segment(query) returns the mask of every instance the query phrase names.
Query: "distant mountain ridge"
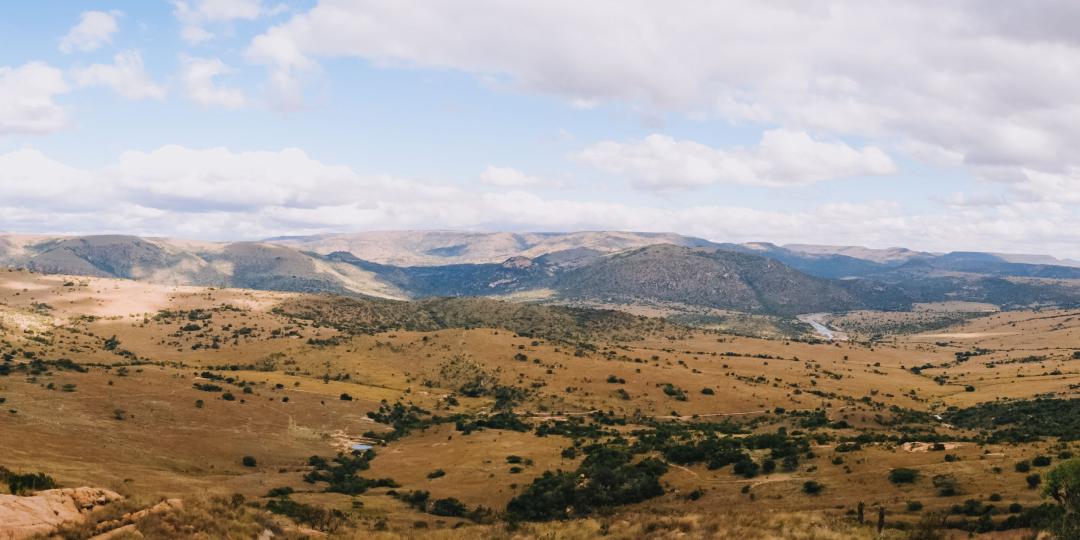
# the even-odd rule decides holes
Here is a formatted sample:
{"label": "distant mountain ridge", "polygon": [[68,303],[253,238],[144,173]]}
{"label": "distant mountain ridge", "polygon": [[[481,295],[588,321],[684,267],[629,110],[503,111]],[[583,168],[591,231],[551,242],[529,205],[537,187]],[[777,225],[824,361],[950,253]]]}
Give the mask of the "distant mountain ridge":
{"label": "distant mountain ridge", "polygon": [[164,284],[218,286],[400,299],[435,297],[491,296],[539,299],[550,302],[585,302],[605,304],[680,305],[788,316],[808,312],[865,309],[904,310],[917,303],[955,300],[992,303],[1006,308],[1045,305],[1080,305],[1080,268],[1063,265],[1018,263],[992,253],[962,252],[935,254],[896,248],[881,250],[853,247],[719,243],[673,234],[610,232],[549,233],[464,233],[448,231],[397,232],[279,238],[260,242],[217,243],[117,235],[74,237],[0,235],[0,264],[52,273],[133,279]]}

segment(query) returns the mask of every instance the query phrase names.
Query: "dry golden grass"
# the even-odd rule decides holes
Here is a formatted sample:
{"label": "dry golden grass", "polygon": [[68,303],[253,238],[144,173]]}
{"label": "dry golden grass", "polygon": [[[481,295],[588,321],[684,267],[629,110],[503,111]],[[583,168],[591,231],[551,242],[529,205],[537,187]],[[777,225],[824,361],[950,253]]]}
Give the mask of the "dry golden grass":
{"label": "dry golden grass", "polygon": [[[869,445],[858,453],[839,454],[832,443],[813,448],[817,457],[796,471],[743,479],[725,470],[673,466],[663,479],[667,494],[604,518],[525,526],[513,532],[491,524],[452,529],[463,520],[422,514],[376,489],[356,497],[323,493],[301,480],[309,455],[331,456],[369,430],[386,431],[365,416],[383,401],[405,400],[441,414],[491,409],[491,398],[459,398],[460,405],[447,409],[442,402],[462,381],[446,369],[459,366],[532,392],[515,410],[534,421],[595,410],[668,419],[720,421],[766,418],[768,430],[797,427],[791,418],[772,412],[824,408],[831,420],[846,420],[853,428],[878,427],[892,405],[929,412],[1007,397],[1028,398],[1045,393],[1076,398],[1080,364],[1070,356],[1080,345],[1080,311],[1002,312],[929,334],[897,337],[882,345],[810,343],[692,331],[595,342],[595,350],[484,328],[342,336],[334,329],[274,313],[273,307],[293,294],[167,287],[124,281],[0,272],[0,348],[31,352],[48,359],[67,358],[92,367],[85,373],[56,369],[31,379],[22,373],[1,377],[0,464],[16,471],[47,471],[63,484],[108,487],[142,502],[173,496],[196,500],[239,493],[253,500],[286,485],[300,492],[295,499],[344,510],[356,523],[349,533],[407,537],[586,538],[604,532],[614,538],[871,538],[873,533],[837,517],[860,502],[887,507],[891,520],[915,522],[920,514],[906,511],[907,501],[918,500],[930,511],[997,493],[1008,503],[1037,504],[1040,498],[1011,467],[1015,461],[1058,451],[1048,443],[980,446],[967,443],[947,452],[960,460],[945,463],[944,452],[911,452],[889,445]],[[444,424],[382,446],[365,477],[392,477],[404,487],[500,510],[513,495],[545,470],[572,470],[578,462],[559,456],[570,440],[494,429],[465,435]],[[250,395],[233,385],[215,382],[237,396],[234,402],[192,387],[207,366],[238,365],[218,373],[252,383]],[[217,309],[199,331],[183,331],[187,318],[154,319],[161,310]],[[962,488],[958,497],[939,497],[928,478],[941,472],[955,475]],[[894,467],[919,468],[924,478],[910,486],[893,486],[885,476]],[[955,353],[981,347],[994,351],[954,365]],[[800,486],[810,478],[826,486],[819,496],[804,495]],[[532,460],[520,473],[510,473],[509,454]],[[685,391],[685,402],[663,393],[665,382]],[[121,349],[150,364],[103,368],[130,362]],[[1009,363],[1034,354],[1047,357],[1039,362]],[[245,454],[258,458],[256,468],[240,465]],[[967,434],[940,424],[938,431],[960,437]],[[105,350],[103,342],[115,335],[118,350]],[[693,502],[684,495],[699,488],[704,494]],[[434,469],[444,469],[445,477],[427,479]],[[196,505],[184,519],[199,520]],[[910,367],[935,365],[916,375]],[[219,348],[206,348],[217,335]],[[933,380],[948,374],[945,385]]]}

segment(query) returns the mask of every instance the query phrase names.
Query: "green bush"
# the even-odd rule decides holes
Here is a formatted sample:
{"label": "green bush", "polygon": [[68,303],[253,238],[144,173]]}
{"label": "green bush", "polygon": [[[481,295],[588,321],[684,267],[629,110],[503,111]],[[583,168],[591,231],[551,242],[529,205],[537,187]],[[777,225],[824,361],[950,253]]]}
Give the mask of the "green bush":
{"label": "green bush", "polygon": [[507,504],[507,513],[511,520],[542,521],[567,518],[573,515],[588,515],[598,510],[638,502],[661,495],[663,490],[658,479],[667,471],[667,465],[656,459],[647,458],[632,464],[632,455],[627,447],[613,445],[595,445],[586,449],[587,456],[575,472],[547,471]]}
{"label": "green bush", "polygon": [[8,473],[6,479],[10,493],[18,495],[22,495],[31,492],[55,488],[56,484],[53,478],[43,473],[16,474],[12,473]]}
{"label": "green bush", "polygon": [[897,484],[914,483],[918,476],[918,471],[913,469],[905,468],[895,468],[890,471],[888,477],[891,483]]}
{"label": "green bush", "polygon": [[1042,479],[1041,475],[1037,473],[1033,473],[1026,477],[1026,483],[1030,489],[1034,489],[1038,487],[1042,483]]}
{"label": "green bush", "polygon": [[435,500],[432,504],[430,513],[438,516],[457,517],[465,516],[467,512],[466,506],[456,498],[451,497]]}

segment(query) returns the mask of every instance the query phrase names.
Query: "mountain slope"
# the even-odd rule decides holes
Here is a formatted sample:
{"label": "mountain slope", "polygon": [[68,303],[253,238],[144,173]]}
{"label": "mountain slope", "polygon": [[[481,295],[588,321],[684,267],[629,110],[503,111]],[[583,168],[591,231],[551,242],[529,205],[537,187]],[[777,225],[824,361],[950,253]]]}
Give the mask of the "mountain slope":
{"label": "mountain slope", "polygon": [[323,292],[405,299],[406,294],[372,273],[348,264],[337,263],[281,246],[250,242],[224,243],[200,243],[117,235],[50,238],[30,237],[6,237],[0,247],[0,264],[23,267],[45,273],[121,278],[171,285],[198,285],[306,292]]}
{"label": "mountain slope", "polygon": [[453,264],[482,264],[499,263],[516,256],[534,258],[553,253],[585,248],[600,253],[612,253],[662,243],[696,247],[707,247],[715,244],[706,240],[674,234],[607,231],[592,231],[565,233],[496,233],[439,231],[377,231],[358,233],[269,238],[267,242],[325,255],[335,252],[348,252],[361,259],[382,264],[401,266],[437,266]]}
{"label": "mountain slope", "polygon": [[907,310],[914,303],[959,300],[994,304],[1005,308],[1080,305],[1080,269],[1065,266],[1017,263],[995,254],[957,252],[940,255],[892,250],[872,250],[806,246],[791,249],[766,243],[719,244],[680,235],[606,232],[508,234],[504,233],[405,232],[282,239],[278,241],[304,246],[354,245],[392,260],[481,260],[509,253],[495,262],[397,265],[371,260],[354,252],[340,251],[322,254],[277,243],[261,242],[216,243],[115,235],[75,237],[0,236],[0,263],[50,273],[122,278],[169,285],[199,285],[409,299],[443,297],[512,295],[556,302],[596,301],[614,304],[676,304],[777,315],[857,309]]}
{"label": "mountain slope", "polygon": [[648,300],[656,300],[751,312],[773,313],[789,315],[814,311],[852,309],[864,306],[862,301],[838,283],[799,272],[773,259],[749,254],[711,249],[695,249],[669,245],[656,245],[610,256],[589,265],[569,271],[559,279],[556,288],[563,297],[622,302]]}

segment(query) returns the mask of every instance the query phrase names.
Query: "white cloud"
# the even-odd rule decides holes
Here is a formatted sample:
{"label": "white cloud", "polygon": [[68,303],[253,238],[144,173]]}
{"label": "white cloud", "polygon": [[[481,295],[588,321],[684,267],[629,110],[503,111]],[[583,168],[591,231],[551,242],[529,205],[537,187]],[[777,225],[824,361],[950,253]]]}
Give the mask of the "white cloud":
{"label": "white cloud", "polygon": [[0,199],[6,204],[13,204],[46,213],[62,209],[80,208],[88,211],[93,209],[93,205],[102,202],[101,195],[109,190],[104,186],[95,186],[95,178],[93,173],[68,166],[53,160],[36,150],[30,149],[19,149],[0,156]]}
{"label": "white cloud", "polygon": [[126,98],[131,99],[164,99],[166,93],[164,89],[153,82],[145,71],[141,55],[136,51],[127,51],[114,55],[114,64],[93,64],[84,68],[80,68],[72,70],[72,77],[78,86],[107,86]]}
{"label": "white cloud", "polygon": [[263,16],[270,16],[282,13],[287,7],[283,9],[281,4],[269,9],[264,7],[261,0],[173,0],[175,18],[182,24],[181,37],[190,44],[198,44],[213,38],[214,34],[206,29],[205,25],[226,23],[236,20],[253,20]]}
{"label": "white cloud", "polygon": [[215,36],[212,33],[199,26],[191,25],[184,25],[181,30],[181,37],[188,43],[194,45],[210,40]]}
{"label": "white cloud", "polygon": [[322,57],[360,57],[382,65],[403,65],[457,70],[507,82],[525,90],[559,96],[571,103],[611,103],[784,127],[790,130],[888,140],[891,147],[920,149],[922,155],[959,159],[970,165],[1022,166],[1052,172],[1080,164],[1074,149],[1080,141],[1080,40],[1068,29],[1080,24],[1080,11],[1067,2],[875,2],[824,0],[819,2],[691,1],[677,5],[646,0],[511,2],[484,0],[436,2],[361,0],[320,0],[317,5],[254,38],[246,53],[251,60],[268,64],[276,84],[289,88],[295,98],[303,75]]}
{"label": "white cloud", "polygon": [[491,230],[602,230],[675,231],[719,241],[768,240],[778,242],[861,244],[876,247],[900,246],[939,251],[962,249],[1008,252],[1049,252],[1059,256],[1080,257],[1080,212],[1062,202],[1049,200],[1000,202],[971,207],[949,207],[936,211],[914,211],[892,201],[874,201],[807,206],[795,211],[780,209],[763,210],[722,204],[694,203],[671,206],[549,198],[522,190],[477,191],[399,178],[361,175],[347,167],[324,164],[297,149],[237,152],[222,148],[201,149],[169,145],[150,152],[125,152],[103,169],[81,169],[65,165],[29,149],[0,154],[0,229],[36,232],[101,233],[108,232],[204,238],[250,238],[335,231],[441,228]]}
{"label": "white cloud", "polygon": [[113,10],[108,12],[100,11],[86,11],[81,14],[79,22],[61,39],[59,47],[62,52],[69,53],[77,51],[86,52],[95,50],[106,44],[111,43],[113,35],[118,31],[119,27],[117,19],[121,16],[122,12]]}
{"label": "white cloud", "polygon": [[747,148],[717,149],[693,141],[677,140],[665,135],[655,134],[631,143],[604,141],[592,145],[574,155],[574,159],[609,173],[625,176],[640,187],[659,190],[691,188],[720,183],[777,187],[791,185],[804,185],[842,177],[889,174],[895,171],[895,165],[881,149],[871,146],[857,149],[841,142],[826,142],[814,140],[806,133],[779,129],[765,132],[757,146]]}
{"label": "white cloud", "polygon": [[561,187],[561,182],[550,180],[540,177],[528,175],[517,169],[508,167],[488,166],[482,172],[480,176],[480,181],[482,184],[501,187]]}
{"label": "white cloud", "polygon": [[325,165],[310,158],[301,150],[290,148],[277,152],[269,151],[233,152],[223,147],[201,150],[171,145],[149,152],[126,151],[120,156],[117,164],[103,172],[110,182],[124,187],[133,201],[148,207],[195,212],[225,208],[243,212],[265,207],[312,208],[354,198],[363,198],[369,182],[346,167]]}
{"label": "white cloud", "polygon": [[215,77],[228,73],[232,70],[219,59],[213,58],[198,58],[185,55],[181,55],[181,72],[180,77],[184,85],[188,98],[202,106],[217,106],[227,108],[238,108],[244,106],[247,101],[243,91],[239,89],[220,86],[215,82]]}
{"label": "white cloud", "polygon": [[66,116],[63,108],[54,101],[55,97],[69,92],[69,88],[61,71],[41,62],[31,62],[15,68],[0,65],[0,135],[7,133],[44,133],[58,130],[65,124]]}

